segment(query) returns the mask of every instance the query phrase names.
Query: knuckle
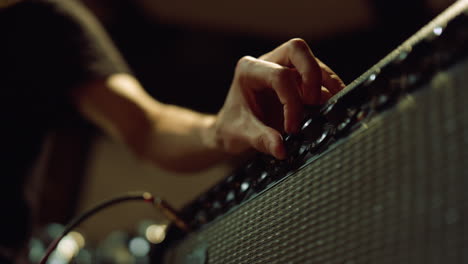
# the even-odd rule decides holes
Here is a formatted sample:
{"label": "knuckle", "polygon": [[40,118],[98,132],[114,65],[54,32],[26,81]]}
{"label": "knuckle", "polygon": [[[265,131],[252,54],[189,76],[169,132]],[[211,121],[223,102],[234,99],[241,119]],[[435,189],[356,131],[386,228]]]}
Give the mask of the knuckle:
{"label": "knuckle", "polygon": [[234,78],[242,84],[246,84],[244,83],[248,81],[248,76],[254,63],[254,58],[250,56],[245,56],[238,60],[235,70],[235,74]]}
{"label": "knuckle", "polygon": [[244,56],[238,60],[236,67],[237,70],[242,70],[244,69],[252,63],[253,59],[253,57],[249,56]]}
{"label": "knuckle", "polygon": [[290,40],[288,44],[289,44],[290,48],[294,50],[308,50],[309,48],[305,40],[304,40],[300,38],[294,38]]}

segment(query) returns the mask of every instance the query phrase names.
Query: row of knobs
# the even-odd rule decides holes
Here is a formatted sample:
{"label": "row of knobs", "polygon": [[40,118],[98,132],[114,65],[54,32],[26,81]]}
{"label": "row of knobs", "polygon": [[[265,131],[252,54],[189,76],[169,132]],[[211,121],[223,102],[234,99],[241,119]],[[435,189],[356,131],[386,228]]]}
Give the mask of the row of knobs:
{"label": "row of knobs", "polygon": [[313,157],[324,151],[331,143],[348,134],[357,123],[361,119],[365,117],[367,110],[345,111],[343,120],[336,122],[330,122],[328,118],[335,115],[339,111],[335,111],[334,105],[330,105],[322,114],[309,116],[303,123],[299,133],[286,135],[284,141],[288,157],[284,160],[278,160],[270,156],[263,154],[259,154],[253,159],[230,175],[221,183],[216,186],[209,192],[198,199],[198,210],[195,214],[195,218],[194,225],[199,225],[207,222],[230,209],[244,200],[260,192],[270,185],[277,182],[290,173],[295,171]]}

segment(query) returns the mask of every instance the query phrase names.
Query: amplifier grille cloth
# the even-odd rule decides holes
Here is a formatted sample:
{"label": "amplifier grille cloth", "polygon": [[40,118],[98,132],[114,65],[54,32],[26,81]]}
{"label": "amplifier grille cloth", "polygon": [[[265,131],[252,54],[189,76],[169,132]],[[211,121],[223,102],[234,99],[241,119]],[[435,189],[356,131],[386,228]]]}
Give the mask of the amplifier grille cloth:
{"label": "amplifier grille cloth", "polygon": [[208,245],[208,263],[445,263],[468,263],[468,86],[468,61],[445,73],[438,74],[427,87],[401,101],[396,107],[375,118],[334,149],[278,184],[197,232],[192,234],[183,243],[172,249],[171,263],[184,263],[184,255],[189,254],[200,242]]}

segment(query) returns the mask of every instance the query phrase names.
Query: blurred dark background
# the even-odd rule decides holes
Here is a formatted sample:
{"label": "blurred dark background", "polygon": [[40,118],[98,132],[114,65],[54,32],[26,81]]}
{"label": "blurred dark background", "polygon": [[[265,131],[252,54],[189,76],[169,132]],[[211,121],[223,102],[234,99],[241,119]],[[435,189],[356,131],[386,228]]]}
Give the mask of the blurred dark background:
{"label": "blurred dark background", "polygon": [[[199,111],[215,113],[222,105],[230,84],[237,60],[245,55],[260,56],[293,37],[300,37],[307,41],[316,55],[338,73],[346,83],[351,82],[453,2],[453,0],[349,0],[345,1],[335,0],[319,1],[301,0],[281,1],[277,0],[233,1],[200,0],[196,1],[180,0],[166,1],[144,0],[82,0],[101,21],[135,74],[145,87],[154,97],[163,102],[185,106]],[[41,220],[43,224],[52,222],[67,223],[71,217],[97,201],[128,190],[140,189],[151,190],[163,196],[178,208],[204,190],[227,172],[229,166],[222,164],[218,167],[189,177],[169,173],[137,161],[124,147],[103,137],[83,121],[54,134],[49,145],[49,159],[42,165],[42,171],[46,176],[46,189],[41,201]],[[146,218],[156,218],[160,217],[145,206],[131,205],[105,213],[90,220],[82,228],[91,241],[99,241],[113,230],[134,228],[134,223]]]}
{"label": "blurred dark background", "polygon": [[296,0],[292,1],[219,1],[209,0],[199,1],[105,0],[99,1],[83,0],[97,14],[106,27],[133,70],[149,91],[160,100],[182,105],[202,111],[214,112],[219,109],[230,84],[234,67],[238,59],[244,55],[259,56],[293,37],[300,37],[308,41],[315,54],[333,68],[348,83],[366,70],[419,28],[451,1],[401,0],[387,1],[383,0],[319,1]]}

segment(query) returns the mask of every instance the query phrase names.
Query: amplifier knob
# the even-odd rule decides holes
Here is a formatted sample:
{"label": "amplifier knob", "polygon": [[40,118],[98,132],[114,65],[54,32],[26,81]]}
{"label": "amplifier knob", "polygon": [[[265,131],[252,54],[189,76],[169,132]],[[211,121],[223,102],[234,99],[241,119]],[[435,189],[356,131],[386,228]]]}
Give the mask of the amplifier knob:
{"label": "amplifier knob", "polygon": [[226,178],[224,182],[226,187],[229,189],[238,189],[242,181],[246,176],[245,171],[243,170],[237,170]]}
{"label": "amplifier knob", "polygon": [[323,126],[325,123],[325,121],[323,117],[312,117],[305,121],[301,129],[300,133],[305,141],[315,141],[323,132]]}
{"label": "amplifier knob", "polygon": [[346,108],[341,105],[339,105],[336,103],[328,106],[322,113],[326,120],[328,122],[336,125],[339,121],[344,119],[347,115]]}
{"label": "amplifier knob", "polygon": [[359,112],[358,110],[354,109],[348,109],[348,115],[336,126],[335,131],[335,137],[340,137],[344,136],[349,133],[352,127],[356,124],[357,120],[356,116]]}
{"label": "amplifier knob", "polygon": [[231,190],[227,193],[226,198],[226,203],[230,204],[235,201],[236,195],[235,196],[235,191],[233,190]]}
{"label": "amplifier knob", "polygon": [[309,144],[305,142],[302,136],[298,135],[289,135],[285,137],[285,144],[287,153],[287,157],[284,162],[288,170],[297,168],[304,163],[304,158],[307,154],[309,150]]}
{"label": "amplifier knob", "polygon": [[[276,159],[273,157],[268,155],[264,155],[262,158],[266,166],[264,171],[267,173],[272,180],[276,180],[280,179],[285,176],[287,172],[291,169],[288,162],[288,157],[284,160],[280,160]],[[264,174],[262,171],[261,177],[263,173]]]}
{"label": "amplifier knob", "polygon": [[[319,149],[327,142],[331,135],[332,126],[330,124],[326,123],[324,117],[318,117],[314,118],[307,119],[303,125],[301,129],[301,133],[304,139],[304,142],[310,145],[310,153],[314,153]],[[331,105],[328,110],[332,109]]]}
{"label": "amplifier knob", "polygon": [[232,174],[226,178],[225,182],[227,185],[231,185],[235,184],[237,174],[236,176],[236,174]]}
{"label": "amplifier knob", "polygon": [[244,180],[240,185],[239,189],[237,190],[236,197],[235,197],[237,202],[241,202],[245,198],[251,196],[249,195],[254,193],[251,190],[251,182]]}
{"label": "amplifier knob", "polygon": [[296,135],[290,134],[286,136],[285,135],[284,142],[286,149],[286,151],[288,156],[296,156],[303,140],[301,136],[300,135]]}
{"label": "amplifier knob", "polygon": [[348,117],[340,123],[336,128],[335,135],[338,136],[342,136],[346,134],[350,129],[354,123],[354,117]]}
{"label": "amplifier knob", "polygon": [[263,189],[269,184],[272,182],[272,178],[270,174],[266,171],[265,171],[260,174],[260,176],[254,181],[254,185],[253,187],[258,191],[262,190]]}
{"label": "amplifier knob", "polygon": [[250,187],[250,183],[246,181],[245,181],[241,183],[239,191],[242,193],[244,193],[248,191]]}
{"label": "amplifier knob", "polygon": [[245,166],[245,173],[246,177],[252,178],[256,178],[263,172],[265,168],[265,164],[259,159],[258,158],[253,161],[249,163]]}
{"label": "amplifier knob", "polygon": [[208,222],[209,218],[206,212],[207,211],[201,210],[196,214],[195,219],[196,223],[194,224],[202,225]]}
{"label": "amplifier knob", "polygon": [[373,98],[371,102],[371,107],[377,111],[382,111],[386,109],[395,103],[398,99],[398,95],[395,89],[393,92],[389,91],[388,93],[383,93],[374,97]]}
{"label": "amplifier knob", "polygon": [[370,108],[367,104],[366,106],[363,106],[362,109],[360,109],[356,115],[357,122],[358,120],[359,122],[363,120],[369,116],[370,112]]}
{"label": "amplifier knob", "polygon": [[212,204],[212,206],[209,211],[210,214],[213,219],[220,215],[223,211],[223,206],[221,202],[217,200],[215,200]]}
{"label": "amplifier knob", "polygon": [[214,198],[215,196],[215,199],[223,199],[225,196],[227,192],[227,191],[224,185],[223,184],[219,184],[215,186],[211,191],[213,195]]}
{"label": "amplifier knob", "polygon": [[331,129],[325,129],[321,135],[315,141],[311,142],[310,147],[310,152],[313,153],[317,152],[319,150],[328,142],[331,137]]}

